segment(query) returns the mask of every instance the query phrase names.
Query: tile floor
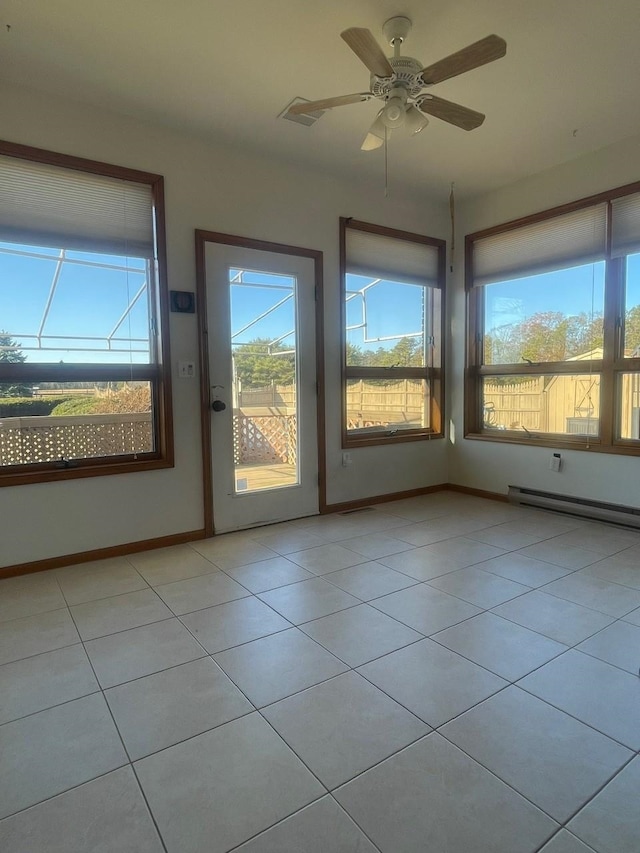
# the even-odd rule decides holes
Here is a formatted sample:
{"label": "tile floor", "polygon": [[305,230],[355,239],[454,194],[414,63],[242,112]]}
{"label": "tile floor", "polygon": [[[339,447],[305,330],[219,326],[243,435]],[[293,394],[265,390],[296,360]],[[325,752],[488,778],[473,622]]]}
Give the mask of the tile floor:
{"label": "tile floor", "polygon": [[637,853],[640,849],[640,533],[444,491],[348,514],[310,518],[182,546],[0,581],[0,849],[5,853],[227,853],[582,853]]}

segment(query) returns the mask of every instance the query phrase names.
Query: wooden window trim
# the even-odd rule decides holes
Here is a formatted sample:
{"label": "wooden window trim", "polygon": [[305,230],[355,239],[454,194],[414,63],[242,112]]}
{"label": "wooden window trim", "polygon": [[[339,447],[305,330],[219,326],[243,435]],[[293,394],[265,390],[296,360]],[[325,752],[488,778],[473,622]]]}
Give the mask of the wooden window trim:
{"label": "wooden window trim", "polygon": [[[640,371],[640,358],[625,358],[623,353],[625,264],[624,257],[611,258],[611,202],[627,195],[640,193],[639,181],[478,231],[465,236],[466,345],[464,383],[464,434],[466,439],[634,456],[640,456],[640,439],[617,438],[618,421],[620,416],[617,391],[618,375]],[[473,287],[473,244],[480,239],[511,231],[587,207],[607,203],[607,218],[603,358],[589,362],[546,362],[534,364],[511,364],[487,365],[483,363],[484,319],[483,314],[483,286]],[[600,435],[591,437],[544,433],[537,437],[510,430],[501,431],[489,430],[483,426],[481,381],[483,376],[574,374],[592,374],[600,375]]]}
{"label": "wooden window trim", "polygon": [[[339,217],[340,308],[341,398],[341,448],[348,449],[358,447],[381,446],[409,442],[444,438],[444,353],[446,254],[446,242],[439,239],[361,221],[348,217]],[[348,366],[346,362],[346,315],[345,296],[347,268],[346,255],[346,231],[347,227],[382,236],[433,246],[438,250],[438,279],[440,295],[440,321],[433,330],[436,361],[433,366],[423,367],[382,368],[374,367]],[[430,416],[430,427],[424,429],[402,430],[393,435],[381,434],[349,433],[347,429],[347,379],[368,377],[377,379],[406,378],[425,379],[429,388]]]}
{"label": "wooden window trim", "polygon": [[[151,383],[154,406],[154,424],[155,451],[148,453],[72,460],[70,467],[60,468],[58,462],[37,463],[0,468],[0,487],[22,485],[174,467],[173,423],[171,377],[164,185],[163,177],[157,174],[50,151],[7,141],[0,140],[0,155],[26,160],[148,185],[151,189],[155,230],[155,260],[152,264],[155,284],[151,289],[150,310],[156,333],[152,338],[153,362],[149,364],[125,365],[92,364],[88,365],[38,365],[34,363],[21,365],[20,376],[45,381],[113,380],[146,379]],[[7,363],[0,366],[0,381],[14,378],[16,374]]]}

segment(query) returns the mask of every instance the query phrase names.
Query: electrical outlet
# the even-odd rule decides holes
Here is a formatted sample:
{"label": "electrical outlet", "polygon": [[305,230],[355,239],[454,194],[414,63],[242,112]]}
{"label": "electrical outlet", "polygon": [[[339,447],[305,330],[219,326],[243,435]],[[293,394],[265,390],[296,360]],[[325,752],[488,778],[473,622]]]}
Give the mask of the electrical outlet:
{"label": "electrical outlet", "polygon": [[549,463],[549,470],[556,472],[560,472],[562,465],[562,459],[560,453],[554,453],[551,457]]}

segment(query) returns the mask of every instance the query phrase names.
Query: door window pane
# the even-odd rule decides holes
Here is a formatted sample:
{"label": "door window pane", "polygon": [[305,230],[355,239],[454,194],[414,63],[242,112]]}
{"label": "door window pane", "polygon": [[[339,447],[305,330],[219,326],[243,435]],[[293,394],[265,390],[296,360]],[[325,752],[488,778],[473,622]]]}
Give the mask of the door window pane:
{"label": "door window pane", "polygon": [[484,364],[515,364],[524,362],[541,363],[591,357],[595,359],[602,358],[603,335],[604,280],[605,262],[597,263],[486,285],[484,289]]}
{"label": "door window pane", "polygon": [[297,326],[296,277],[243,269],[231,268],[229,274],[231,320],[234,481],[235,494],[291,486],[299,483],[298,455],[297,364],[296,330]]}
{"label": "door window pane", "polygon": [[596,374],[558,374],[552,375],[484,377],[482,385],[483,424],[486,430],[509,430],[535,434],[555,434],[593,436],[599,435],[600,389],[600,376]]}

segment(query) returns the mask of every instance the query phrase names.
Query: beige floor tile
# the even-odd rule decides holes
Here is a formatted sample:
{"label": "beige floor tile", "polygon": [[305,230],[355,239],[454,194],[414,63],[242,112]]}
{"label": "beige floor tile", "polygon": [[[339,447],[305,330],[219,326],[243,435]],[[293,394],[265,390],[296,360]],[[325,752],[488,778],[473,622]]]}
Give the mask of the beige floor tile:
{"label": "beige floor tile", "polygon": [[237,853],[330,853],[377,853],[376,849],[340,806],[331,797],[324,797],[273,827],[237,849]]}
{"label": "beige floor tile", "polygon": [[542,590],[536,590],[493,608],[493,612],[502,617],[568,646],[573,646],[604,628],[613,621],[613,617],[548,594]]}
{"label": "beige floor tile", "polygon": [[6,663],[80,642],[79,636],[67,608],[65,608],[5,622],[0,624],[0,664]]}
{"label": "beige floor tile", "polygon": [[177,615],[181,615],[251,595],[248,590],[221,571],[214,573],[158,586],[154,589],[168,607]]}
{"label": "beige floor tile", "polygon": [[218,571],[218,567],[204,557],[189,545],[185,544],[172,547],[129,555],[128,559],[151,586],[173,582]]}
{"label": "beige floor tile", "polygon": [[0,581],[0,622],[29,616],[65,607],[66,603],[53,572],[41,572],[33,574],[15,577]]}
{"label": "beige floor tile", "polygon": [[442,631],[433,637],[436,641],[502,677],[510,681],[518,679],[565,651],[565,646],[490,613],[483,613],[470,620]]}
{"label": "beige floor tile", "polygon": [[366,561],[365,557],[338,544],[332,543],[289,554],[289,559],[316,575],[320,575],[349,567]]}
{"label": "beige floor tile", "polygon": [[615,617],[622,617],[640,605],[640,590],[635,590],[603,580],[587,573],[578,572],[549,584],[544,588],[544,592]]}
{"label": "beige floor tile", "polygon": [[630,751],[587,726],[513,685],[485,701],[443,727],[440,732],[465,752],[559,822],[564,823],[614,775],[633,755]]}
{"label": "beige floor tile", "polygon": [[640,551],[635,551],[635,561],[621,559],[624,552],[606,558],[584,569],[583,573],[595,576],[607,581],[619,584],[640,590]]}
{"label": "beige floor tile", "polygon": [[206,652],[196,641],[180,621],[175,618],[111,635],[87,642],[85,647],[100,683],[104,689],[205,656]]}
{"label": "beige floor tile", "polygon": [[259,598],[291,622],[295,624],[300,624],[362,603],[359,599],[345,592],[322,578],[317,577],[312,580],[304,581],[259,594]]}
{"label": "beige floor tile", "polygon": [[399,650],[359,668],[361,674],[413,713],[433,727],[437,727],[467,710],[507,685],[504,680],[429,639],[424,640]]}
{"label": "beige floor tile", "polygon": [[295,752],[329,790],[343,783],[426,734],[430,728],[355,672],[349,672],[275,704],[263,711],[264,716]]}
{"label": "beige floor tile", "polygon": [[136,760],[211,729],[254,710],[251,704],[210,658],[203,658],[106,690],[105,695],[131,760]]}
{"label": "beige floor tile", "polygon": [[488,526],[488,520],[474,516],[464,518],[458,511],[454,517],[439,517],[400,528],[395,531],[394,536],[414,546],[425,546],[451,538],[463,536],[471,532],[482,529]]}
{"label": "beige floor tile", "polygon": [[562,546],[566,545],[595,551],[604,556],[609,556],[632,546],[640,546],[640,534],[605,525],[588,523],[575,530],[561,535],[555,538],[555,542]]}
{"label": "beige floor tile", "polygon": [[630,623],[635,625],[640,626],[640,608],[639,608],[627,614],[623,618],[623,620]]}
{"label": "beige floor tile", "polygon": [[393,570],[377,562],[367,562],[322,576],[325,580],[339,587],[345,591],[365,601],[385,595],[416,584],[416,579]]}
{"label": "beige floor tile", "polygon": [[248,538],[246,533],[239,534],[230,534],[196,542],[192,546],[197,552],[212,562],[222,570],[226,570],[273,558],[279,556],[275,551]]}
{"label": "beige floor tile", "polygon": [[293,627],[291,623],[265,604],[252,596],[240,599],[185,615],[180,619],[198,641],[211,654]]}
{"label": "beige floor tile", "polygon": [[324,544],[326,540],[314,533],[301,529],[290,528],[276,532],[271,531],[270,528],[264,528],[261,534],[255,536],[255,541],[259,544],[263,545],[282,555],[286,555],[296,551],[307,549]]}
{"label": "beige floor tile", "polygon": [[153,590],[148,588],[134,592],[77,605],[70,608],[76,626],[83,640],[88,640],[173,617],[172,613]]}
{"label": "beige floor tile", "polygon": [[77,565],[56,570],[56,576],[66,600],[69,606],[131,592],[142,589],[147,588],[147,583],[126,558],[114,558],[110,559]]}
{"label": "beige floor tile", "polygon": [[282,556],[278,556],[268,560],[261,561],[244,566],[228,569],[226,573],[253,593],[263,592],[303,580],[315,577],[313,573],[307,571],[300,566]]}
{"label": "beige floor tile", "polygon": [[636,758],[590,802],[568,825],[568,829],[599,853],[636,853],[640,848],[640,810],[638,806],[638,792],[640,788],[640,757]]}
{"label": "beige floor tile", "polygon": [[375,560],[381,557],[388,556],[406,551],[411,550],[413,546],[389,534],[379,533],[373,533],[345,540],[341,542],[342,546],[364,556],[370,560]]}
{"label": "beige floor tile", "polygon": [[233,681],[257,707],[265,706],[326,680],[345,671],[348,667],[300,631],[294,628],[217,654],[214,658]]}
{"label": "beige floor tile", "polygon": [[0,752],[2,759],[0,774],[0,817],[7,816],[126,764],[127,758],[102,694],[93,694],[0,726]]}
{"label": "beige floor tile", "polygon": [[640,672],[640,627],[622,621],[618,621],[583,642],[578,646],[579,650],[636,675]]}
{"label": "beige floor tile", "polygon": [[518,530],[504,529],[509,527],[509,523],[471,532],[468,535],[469,538],[475,539],[508,551],[522,548],[540,541],[547,537],[543,535],[539,534],[526,533]]}
{"label": "beige floor tile", "polygon": [[490,608],[528,592],[530,587],[520,584],[481,570],[476,567],[471,567],[443,575],[428,582],[429,585],[483,608]]}
{"label": "beige floor tile", "polygon": [[[385,565],[411,575],[422,581],[426,581],[438,576],[476,564],[501,555],[503,551],[492,546],[464,537],[457,537],[422,547],[407,555],[401,554],[379,560]],[[414,563],[412,558],[420,552],[420,563]]]}
{"label": "beige floor tile", "polygon": [[435,732],[336,790],[334,796],[374,843],[385,853],[425,853],[425,839],[434,851],[486,853],[533,853],[558,827],[555,822]]}
{"label": "beige floor tile", "polygon": [[581,569],[599,560],[603,557],[596,552],[558,542],[556,538],[552,538],[521,549],[518,553],[572,570]]}
{"label": "beige floor tile", "polygon": [[353,668],[421,639],[422,635],[370,606],[363,604],[303,624],[300,629],[341,660]]}
{"label": "beige floor tile", "polygon": [[481,612],[477,607],[424,584],[420,584],[371,601],[370,605],[425,635],[429,635],[470,618]]}
{"label": "beige floor tile", "polygon": [[476,568],[534,588],[540,587],[569,574],[575,570],[564,568],[539,560],[524,555],[519,552],[513,552],[476,564]]}
{"label": "beige floor tile", "polygon": [[325,790],[260,715],[251,714],[137,762],[136,771],[169,853],[224,853],[321,796]]}
{"label": "beige floor tile", "polygon": [[640,750],[640,729],[638,725],[638,711],[640,696],[638,678],[597,659],[572,649],[526,677],[519,683],[520,687],[632,749]]}
{"label": "beige floor tile", "polygon": [[131,767],[124,767],[93,780],[0,822],[0,847],[4,853],[99,853],[162,853],[163,848]]}
{"label": "beige floor tile", "polygon": [[553,837],[551,841],[540,850],[540,853],[593,853],[593,849],[587,847],[580,841],[566,830],[563,829]]}
{"label": "beige floor tile", "polygon": [[13,720],[98,691],[99,686],[82,645],[77,644],[0,666],[0,724]]}

